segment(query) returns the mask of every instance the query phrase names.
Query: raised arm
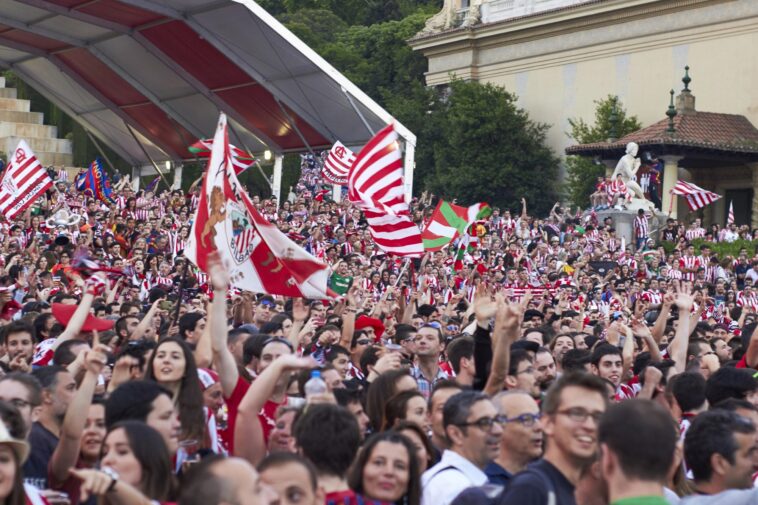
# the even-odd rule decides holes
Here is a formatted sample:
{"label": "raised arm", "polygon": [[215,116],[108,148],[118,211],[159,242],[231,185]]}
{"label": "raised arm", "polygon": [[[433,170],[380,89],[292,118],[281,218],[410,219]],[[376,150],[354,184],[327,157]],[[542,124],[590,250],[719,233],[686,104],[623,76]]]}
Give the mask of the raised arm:
{"label": "raised arm", "polygon": [[[163,299],[155,300],[132,334],[131,340],[138,340],[142,338],[152,324],[153,319],[158,309],[158,306]],[[159,339],[158,338],[157,332],[155,339]]]}
{"label": "raised arm", "polygon": [[508,372],[510,361],[510,348],[513,342],[518,341],[520,324],[526,307],[529,301],[529,296],[525,295],[520,303],[507,303],[500,292],[496,297],[497,308],[493,336],[495,342],[491,370],[484,389],[485,393],[492,396],[501,391]]}
{"label": "raised arm", "polygon": [[239,373],[235,359],[227,345],[228,331],[226,304],[226,294],[229,283],[228,273],[221,263],[217,252],[208,257],[208,272],[214,295],[208,314],[207,328],[209,328],[214,366],[219,377],[225,399],[231,397],[239,378]]}
{"label": "raised arm", "polygon": [[85,426],[89,409],[97,384],[98,378],[107,361],[108,348],[100,343],[96,331],[93,342],[93,349],[87,352],[84,361],[86,371],[81,383],[66,411],[58,443],[50,461],[50,475],[55,482],[62,483],[67,479],[70,469],[74,467],[79,456],[81,439]]}
{"label": "raised arm", "polygon": [[675,373],[678,374],[684,372],[686,365],[687,349],[689,342],[689,337],[691,332],[690,321],[690,314],[694,301],[693,297],[689,293],[689,285],[683,282],[679,287],[675,299],[675,304],[678,310],[678,323],[674,340],[669,345],[671,358],[675,363]]}
{"label": "raised arm", "polygon": [[282,374],[296,370],[318,367],[318,363],[312,357],[298,358],[293,355],[283,355],[272,362],[254,381],[239,404],[234,435],[235,456],[246,458],[252,465],[257,465],[266,454],[266,449],[258,414],[268,399],[273,393],[277,382]]}
{"label": "raised arm", "polygon": [[664,334],[666,326],[666,323],[670,314],[671,308],[674,302],[675,298],[672,293],[667,293],[663,296],[658,316],[651,331],[651,335],[656,343],[660,342]]}
{"label": "raised arm", "polygon": [[79,334],[83,325],[86,320],[95,297],[99,293],[98,290],[100,279],[96,280],[94,277],[87,280],[86,291],[82,299],[63,332],[56,339],[52,346],[52,351],[56,350],[62,342],[76,338]]}

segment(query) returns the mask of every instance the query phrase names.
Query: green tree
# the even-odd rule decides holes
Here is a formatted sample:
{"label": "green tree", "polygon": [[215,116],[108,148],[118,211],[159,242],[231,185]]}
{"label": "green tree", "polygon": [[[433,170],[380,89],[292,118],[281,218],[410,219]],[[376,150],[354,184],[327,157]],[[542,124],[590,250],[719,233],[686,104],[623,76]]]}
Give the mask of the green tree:
{"label": "green tree", "polygon": [[526,198],[531,212],[546,214],[558,197],[556,185],[559,160],[545,144],[545,136],[548,126],[531,120],[526,112],[516,106],[516,97],[501,87],[456,79],[452,81],[449,88],[436,91],[415,89],[413,97],[405,100],[397,99],[390,101],[391,111],[418,135],[417,170],[414,178],[417,191],[428,190],[445,199],[456,198],[463,203],[470,204],[481,201],[516,211],[520,208],[520,198]]}
{"label": "green tree", "polygon": [[[636,116],[628,116],[620,100],[611,94],[605,98],[594,102],[596,104],[594,124],[590,125],[580,118],[569,118],[571,132],[567,135],[580,144],[602,142],[613,136],[619,138],[642,128]],[[568,156],[565,162],[567,173],[566,192],[572,204],[583,208],[589,205],[589,196],[594,190],[597,178],[605,174],[605,166],[585,157],[575,156]],[[612,119],[615,102],[615,120]]]}

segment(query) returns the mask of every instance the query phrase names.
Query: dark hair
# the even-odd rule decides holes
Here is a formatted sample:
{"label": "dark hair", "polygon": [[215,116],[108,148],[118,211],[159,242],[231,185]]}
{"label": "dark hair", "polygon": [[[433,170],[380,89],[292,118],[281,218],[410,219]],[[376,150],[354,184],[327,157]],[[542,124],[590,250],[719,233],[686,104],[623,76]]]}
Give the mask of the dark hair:
{"label": "dark hair", "polygon": [[353,414],[343,407],[329,404],[313,404],[295,421],[293,428],[293,435],[302,454],[311,461],[321,474],[344,477],[353,461],[361,442],[361,435],[359,425]]}
{"label": "dark hair", "polygon": [[35,340],[38,342],[42,340],[42,332],[44,332],[46,326],[49,319],[55,317],[50,313],[44,313],[35,317],[33,323]]}
{"label": "dark hair", "polygon": [[369,418],[373,433],[381,431],[385,405],[388,400],[397,393],[396,384],[400,379],[408,375],[408,371],[403,369],[390,370],[381,374],[372,382],[368,388],[366,399],[366,413]]}
{"label": "dark hair", "polygon": [[403,420],[398,422],[397,422],[392,431],[399,433],[401,433],[405,430],[413,431],[418,435],[425,448],[427,456],[427,468],[432,467],[432,460],[435,450],[429,438],[422,427],[413,422]]}
{"label": "dark hair", "polygon": [[733,412],[718,409],[702,413],[695,417],[687,432],[684,443],[684,456],[687,467],[692,471],[695,482],[709,481],[712,475],[711,458],[713,454],[720,454],[733,465],[735,461],[735,452],[739,449],[733,433],[754,434],[756,429],[751,421]]}
{"label": "dark hair", "polygon": [[738,410],[754,411],[758,411],[755,405],[750,402],[746,400],[731,398],[724,400],[713,406],[711,406],[711,410],[717,409],[735,412]]}
{"label": "dark hair", "polygon": [[159,395],[166,395],[170,400],[171,392],[153,381],[141,380],[133,380],[120,385],[109,395],[105,403],[105,423],[108,428],[119,422],[129,420],[133,420],[145,422],[153,408],[152,404]]}
{"label": "dark hair", "polygon": [[130,449],[142,468],[142,475],[141,492],[149,499],[160,501],[168,500],[172,491],[173,477],[170,454],[163,437],[153,428],[142,422],[132,420],[114,424],[109,429],[106,437],[118,429],[123,429],[129,442]]}
{"label": "dark hair", "polygon": [[489,399],[487,395],[481,392],[469,390],[464,390],[450,397],[445,404],[443,411],[443,426],[447,435],[447,427],[452,425],[457,426],[466,423],[469,415],[474,404]]}
{"label": "dark hair", "polygon": [[675,376],[670,381],[672,393],[683,413],[692,411],[702,406],[706,401],[705,388],[706,390],[706,379],[699,373],[695,372],[693,373],[682,373]]}
{"label": "dark hair", "polygon": [[548,390],[541,406],[544,414],[551,415],[555,414],[560,407],[563,390],[569,387],[576,387],[588,390],[600,394],[607,405],[608,399],[608,387],[605,381],[599,377],[585,372],[570,372],[563,375],[554,382]]}
{"label": "dark hair", "polygon": [[408,404],[412,398],[419,397],[426,403],[424,396],[417,390],[412,390],[408,391],[401,391],[390,398],[387,402],[384,409],[384,414],[382,424],[382,431],[392,429],[398,421],[406,419],[407,408]]}
{"label": "dark hair", "polygon": [[[673,420],[667,410],[658,404],[650,400],[633,399],[609,406],[600,421],[598,428],[598,439],[601,444],[606,444],[617,457],[625,478],[664,483],[674,457],[678,434]],[[628,436],[633,432],[635,436]]]}
{"label": "dark hair", "polygon": [[248,338],[243,345],[243,358],[244,364],[249,364],[253,358],[260,359],[263,348],[270,338],[270,335],[260,334],[255,334]]}
{"label": "dark hair", "polygon": [[38,380],[42,390],[50,391],[56,387],[58,378],[57,377],[58,373],[68,372],[65,367],[58,365],[49,365],[51,366],[39,367],[32,371],[32,375]]}
{"label": "dark hair", "polygon": [[237,341],[243,336],[248,336],[248,337],[252,335],[252,333],[246,329],[242,328],[236,328],[229,331],[227,335],[227,344],[230,345],[236,344]]}
{"label": "dark hair", "polygon": [[178,321],[179,329],[179,335],[183,341],[187,339],[185,333],[188,331],[194,331],[196,327],[198,322],[205,317],[203,314],[196,312],[187,312],[180,317]]}
{"label": "dark hair", "polygon": [[28,323],[20,320],[9,323],[0,330],[0,344],[6,344],[9,336],[15,333],[27,332],[33,341],[35,336],[35,331],[33,327]]}
{"label": "dark hair", "polygon": [[[393,430],[386,432],[374,434],[366,441],[349,473],[348,482],[351,489],[362,496],[366,493],[363,484],[363,473],[373,451],[379,443],[384,442],[403,446],[406,451],[408,459],[408,470],[409,476],[406,493],[400,498],[399,503],[410,505],[418,505],[421,497],[421,477],[415,449],[411,441],[404,435]],[[370,500],[376,497],[365,496]]]}
{"label": "dark hair", "polygon": [[350,358],[350,351],[344,347],[336,344],[329,347],[329,349],[326,353],[325,358],[326,362],[330,363],[336,359],[337,359],[340,354],[344,355]]}
{"label": "dark hair", "polygon": [[571,371],[586,371],[586,365],[591,363],[591,354],[589,350],[585,349],[569,349],[564,355],[562,359],[562,367],[564,373]]}
{"label": "dark hair", "polygon": [[182,438],[189,439],[203,440],[205,431],[205,418],[203,410],[204,402],[193,354],[187,343],[179,337],[170,337],[161,341],[153,351],[148,361],[145,379],[157,382],[154,372],[154,364],[156,356],[161,347],[169,343],[176,343],[181,349],[185,359],[185,370],[180,382],[179,390],[176,401],[179,417],[182,427]]}
{"label": "dark hair", "polygon": [[360,389],[338,388],[333,390],[334,395],[338,405],[345,407],[357,403],[363,405],[363,391]]}
{"label": "dark hair", "polygon": [[86,341],[75,339],[70,339],[62,342],[54,352],[53,361],[56,365],[67,366],[76,360],[77,355],[73,351],[74,347],[82,345],[88,345]]}
{"label": "dark hair", "polygon": [[[125,315],[118,318],[115,323],[115,330],[121,340],[122,337],[121,332],[127,330],[127,319],[135,319],[138,321],[140,320],[138,316],[134,315]],[[124,338],[129,338],[128,332],[127,334]]]}
{"label": "dark hair", "polygon": [[20,412],[16,406],[8,402],[0,400],[0,420],[5,426],[9,432],[10,436],[18,440],[25,440],[28,428]]}
{"label": "dark hair", "polygon": [[597,367],[599,363],[604,356],[611,355],[615,355],[622,356],[621,348],[611,344],[604,343],[597,346],[593,351],[591,357],[591,364]]}
{"label": "dark hair", "polygon": [[460,371],[460,361],[462,358],[473,359],[474,349],[474,341],[472,337],[466,336],[456,338],[447,345],[446,352],[448,359],[452,366],[453,370],[458,375]]}
{"label": "dark hair", "polygon": [[42,391],[42,387],[38,379],[34,376],[28,373],[20,372],[12,372],[0,377],[0,383],[7,381],[14,381],[23,385],[27,390],[29,394],[29,400],[33,407],[39,406],[42,400],[41,395]]}
{"label": "dark hair", "polygon": [[276,452],[268,454],[257,466],[258,473],[264,473],[267,469],[279,467],[289,464],[297,464],[304,467],[308,474],[308,482],[314,492],[317,490],[318,485],[316,469],[310,461],[297,454],[286,452]]}
{"label": "dark hair", "polygon": [[120,348],[119,352],[116,358],[116,361],[123,356],[127,355],[137,359],[140,371],[144,368],[146,360],[146,354],[150,351],[154,350],[157,346],[157,343],[151,340],[141,339],[139,340],[133,340],[128,342]]}
{"label": "dark hair", "polygon": [[755,391],[757,383],[753,375],[749,370],[730,367],[721,367],[714,373],[709,378],[706,382],[705,389],[705,395],[710,405],[715,405],[728,398],[745,399],[748,393]]}
{"label": "dark hair", "polygon": [[535,362],[530,352],[524,349],[516,349],[511,352],[511,354],[508,371],[508,376],[514,376],[517,374],[519,365],[525,361],[531,363]]}

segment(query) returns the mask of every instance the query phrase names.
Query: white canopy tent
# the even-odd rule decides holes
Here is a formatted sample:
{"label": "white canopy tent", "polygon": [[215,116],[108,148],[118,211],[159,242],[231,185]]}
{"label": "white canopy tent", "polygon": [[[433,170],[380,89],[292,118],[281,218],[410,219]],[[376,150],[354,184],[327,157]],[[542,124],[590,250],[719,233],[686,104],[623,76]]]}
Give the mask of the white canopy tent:
{"label": "white canopy tent", "polygon": [[323,150],[338,140],[349,146],[360,147],[378,130],[392,121],[405,143],[405,186],[408,199],[411,193],[416,138],[412,133],[252,0],[6,0],[0,3],[0,67],[12,70],[135,167],[194,159],[186,148],[198,138],[212,137],[220,110],[228,114],[231,126],[230,141],[259,155],[269,149],[275,155],[273,193],[279,196],[283,153]]}

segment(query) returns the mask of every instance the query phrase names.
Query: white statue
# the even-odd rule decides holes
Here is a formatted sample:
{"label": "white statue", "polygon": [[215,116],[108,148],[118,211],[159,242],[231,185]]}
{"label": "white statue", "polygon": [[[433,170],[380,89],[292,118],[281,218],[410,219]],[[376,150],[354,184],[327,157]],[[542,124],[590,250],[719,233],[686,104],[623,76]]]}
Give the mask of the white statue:
{"label": "white statue", "polygon": [[636,157],[638,150],[638,144],[631,142],[626,145],[626,154],[621,157],[610,179],[615,180],[620,175],[628,190],[632,192],[634,198],[642,201],[637,203],[650,208],[653,206],[652,202],[647,201],[641,188],[636,181],[636,176],[641,164],[641,160]]}
{"label": "white statue", "polygon": [[[462,8],[462,4],[461,0],[444,0],[442,10],[427,20],[424,27],[421,32],[423,34],[437,33],[455,27],[458,21],[459,12]],[[478,24],[481,19],[481,5],[485,0],[470,0],[468,9],[464,18],[461,23],[461,26],[469,27]]]}

